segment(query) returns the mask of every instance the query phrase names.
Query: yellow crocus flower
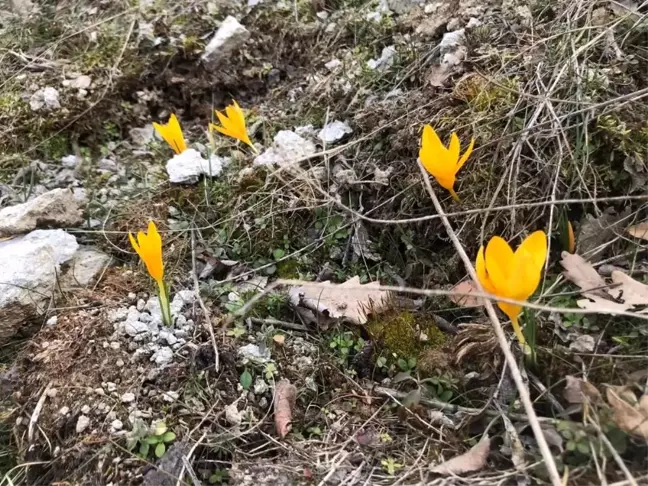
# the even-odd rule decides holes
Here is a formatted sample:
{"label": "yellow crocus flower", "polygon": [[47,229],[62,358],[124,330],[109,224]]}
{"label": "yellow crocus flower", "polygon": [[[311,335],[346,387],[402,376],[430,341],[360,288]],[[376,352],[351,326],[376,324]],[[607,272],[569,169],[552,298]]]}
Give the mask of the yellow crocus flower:
{"label": "yellow crocus flower", "polygon": [[137,239],[129,232],[129,238],[132,246],[145,264],[149,274],[157,283],[159,290],[159,297],[162,313],[163,320],[166,325],[171,325],[171,317],[168,290],[164,282],[164,265],[162,255],[162,240],[160,235],[154,222],[150,221],[148,227],[148,233],[138,232]]}
{"label": "yellow crocus flower", "polygon": [[[476,270],[479,281],[486,291],[497,296],[520,301],[526,301],[535,291],[539,284],[542,272],[547,256],[547,237],[543,231],[536,231],[527,237],[514,252],[505,240],[497,236],[491,238],[485,250],[483,246],[479,250],[476,261]],[[522,309],[521,305],[502,302],[498,302],[498,307],[510,318],[520,345],[525,349],[525,340],[518,322],[518,317]]]}
{"label": "yellow crocus flower", "polygon": [[244,113],[235,100],[233,100],[232,104],[227,106],[225,110],[226,114],[216,111],[215,112],[222,126],[220,126],[210,123],[209,127],[211,131],[215,130],[225,135],[236,139],[248,145],[256,152],[258,152],[256,148],[251,141],[247,132]]}
{"label": "yellow crocus flower", "polygon": [[158,134],[169,144],[176,154],[180,154],[187,149],[180,124],[175,114],[171,114],[168,123],[163,125],[153,122],[153,125]]}
{"label": "yellow crocus flower", "polygon": [[429,125],[425,125],[423,131],[419,156],[421,162],[424,167],[437,181],[441,186],[448,190],[455,200],[459,202],[459,198],[454,190],[455,179],[458,172],[464,164],[472,152],[474,144],[474,139],[472,139],[470,144],[462,156],[460,158],[460,142],[458,136],[453,132],[451,136],[450,142],[447,148],[442,143],[434,129]]}

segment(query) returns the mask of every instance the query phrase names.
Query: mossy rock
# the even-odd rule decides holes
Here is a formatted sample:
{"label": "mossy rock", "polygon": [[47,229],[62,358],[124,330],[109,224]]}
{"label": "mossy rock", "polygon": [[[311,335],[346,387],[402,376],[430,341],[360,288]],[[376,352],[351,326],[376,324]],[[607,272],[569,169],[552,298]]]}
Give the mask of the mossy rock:
{"label": "mossy rock", "polygon": [[439,348],[446,343],[446,337],[433,320],[424,315],[416,315],[407,311],[392,311],[370,319],[366,325],[367,332],[373,341],[377,343],[378,354],[387,355],[391,358],[394,354],[400,358],[409,358],[413,357],[418,359],[423,350]]}

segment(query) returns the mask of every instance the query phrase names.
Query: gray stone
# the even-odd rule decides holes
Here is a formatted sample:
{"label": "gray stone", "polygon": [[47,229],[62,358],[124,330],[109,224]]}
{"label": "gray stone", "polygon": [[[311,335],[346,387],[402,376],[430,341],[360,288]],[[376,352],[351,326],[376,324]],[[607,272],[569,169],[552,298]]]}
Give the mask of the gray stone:
{"label": "gray stone", "polygon": [[311,141],[303,138],[295,132],[287,130],[283,130],[278,132],[274,139],[274,145],[255,158],[254,165],[259,166],[277,166],[282,167],[289,166],[297,161],[312,155],[316,152],[316,147]]}
{"label": "gray stone", "polygon": [[253,361],[261,364],[266,363],[270,361],[270,350],[266,347],[262,350],[258,345],[251,343],[241,347],[238,351],[238,355],[245,359]]}
{"label": "gray stone", "polygon": [[156,351],[151,358],[151,361],[155,362],[159,366],[163,366],[169,364],[173,359],[173,351],[171,348],[162,346]]}
{"label": "gray stone", "polygon": [[77,420],[76,427],[76,431],[77,433],[81,433],[85,431],[88,427],[90,424],[90,418],[84,415],[80,415]]}
{"label": "gray stone", "polygon": [[46,87],[40,89],[33,94],[30,99],[30,106],[32,110],[36,112],[43,111],[52,111],[60,108],[59,97],[58,91],[52,87]]}
{"label": "gray stone", "polygon": [[81,215],[76,201],[72,192],[67,189],[54,189],[24,203],[8,207],[0,210],[0,238],[25,233],[37,228],[48,227],[63,227],[74,226],[81,222]]}
{"label": "gray stone", "polygon": [[168,160],[166,167],[170,183],[196,184],[202,175],[214,177],[219,176],[228,161],[212,154],[209,160],[205,160],[197,150],[190,148]]}
{"label": "gray stone", "polygon": [[130,129],[129,134],[132,141],[134,145],[140,147],[144,147],[154,139],[154,128],[152,124],[148,124],[143,127],[139,128],[134,128]]}
{"label": "gray stone", "polygon": [[69,290],[87,287],[94,278],[102,273],[102,272],[109,264],[111,260],[110,256],[98,250],[88,247],[80,247],[75,253],[71,261],[67,263],[68,269],[61,277],[60,283],[62,290]]}
{"label": "gray stone", "polygon": [[124,323],[123,328],[125,333],[130,336],[133,337],[146,333],[148,333],[149,329],[147,324],[136,320],[132,321],[128,320]]}
{"label": "gray stone", "polygon": [[352,128],[348,124],[348,123],[337,120],[333,121],[333,122],[326,124],[318,134],[318,138],[327,144],[332,144],[344,138],[347,134],[351,134],[353,132]]}
{"label": "gray stone", "polygon": [[121,430],[123,427],[123,422],[118,419],[116,419],[111,422],[111,426],[112,430],[117,431]]}
{"label": "gray stone", "polygon": [[569,346],[569,350],[580,353],[593,353],[596,345],[595,337],[588,335],[579,335]]}
{"label": "gray stone", "polygon": [[130,403],[134,401],[135,400],[135,396],[134,394],[130,392],[125,392],[121,397],[122,404],[123,403]]}
{"label": "gray stone", "polygon": [[75,155],[71,155],[65,156],[61,158],[61,163],[64,168],[73,169],[74,169],[81,163],[81,159]]}
{"label": "gray stone", "polygon": [[250,35],[249,31],[232,16],[226,17],[217,31],[206,47],[201,59],[207,68],[212,70],[218,67],[220,63],[228,58],[244,45]]}
{"label": "gray stone", "polygon": [[367,63],[367,67],[373,70],[377,70],[381,72],[386,71],[392,65],[394,61],[393,59],[396,54],[395,46],[391,45],[386,47],[382,49],[381,56],[377,59],[370,59]]}

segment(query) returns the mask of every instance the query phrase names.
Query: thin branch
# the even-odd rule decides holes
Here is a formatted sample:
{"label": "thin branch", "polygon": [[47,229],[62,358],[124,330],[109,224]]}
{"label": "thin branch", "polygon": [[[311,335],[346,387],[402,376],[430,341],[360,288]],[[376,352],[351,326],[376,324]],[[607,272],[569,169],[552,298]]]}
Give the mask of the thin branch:
{"label": "thin branch", "polygon": [[193,229],[191,232],[191,245],[192,267],[192,277],[194,285],[194,292],[204,315],[205,321],[204,325],[208,329],[214,352],[215,365],[215,371],[218,372],[219,368],[219,355],[218,348],[214,332],[210,313],[201,297],[200,292],[196,263],[195,235]]}
{"label": "thin branch", "polygon": [[[501,324],[491,301],[487,300],[485,304],[486,311],[493,325],[495,333],[519,393],[524,408],[528,417],[528,421],[533,431],[541,453],[546,465],[553,486],[562,486],[561,478],[554,459],[545,438],[528,391],[521,376],[520,370],[509,346]],[[438,200],[431,185],[428,174],[419,161],[419,166],[428,192],[437,212],[441,216],[444,226],[467,270],[479,290],[483,291],[482,287],[472,263],[455,233]]]}

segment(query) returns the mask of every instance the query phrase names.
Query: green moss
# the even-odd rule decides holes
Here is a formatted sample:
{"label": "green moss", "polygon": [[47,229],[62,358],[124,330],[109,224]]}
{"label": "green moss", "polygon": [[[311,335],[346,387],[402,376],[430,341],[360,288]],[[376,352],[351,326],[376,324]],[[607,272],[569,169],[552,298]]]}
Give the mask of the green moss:
{"label": "green moss", "polygon": [[424,316],[416,316],[410,312],[404,312],[394,311],[369,320],[367,324],[367,330],[372,339],[383,348],[383,354],[395,355],[402,358],[418,357],[423,350],[429,348],[437,348],[445,344],[445,336],[438,328],[435,322]]}
{"label": "green moss", "polygon": [[40,149],[47,159],[58,160],[62,157],[70,153],[70,146],[68,138],[62,134],[59,134],[54,136],[50,139],[43,142],[43,144]]}
{"label": "green moss", "polygon": [[296,279],[300,278],[300,271],[301,265],[299,261],[295,259],[289,259],[277,263],[277,277],[285,279]]}

